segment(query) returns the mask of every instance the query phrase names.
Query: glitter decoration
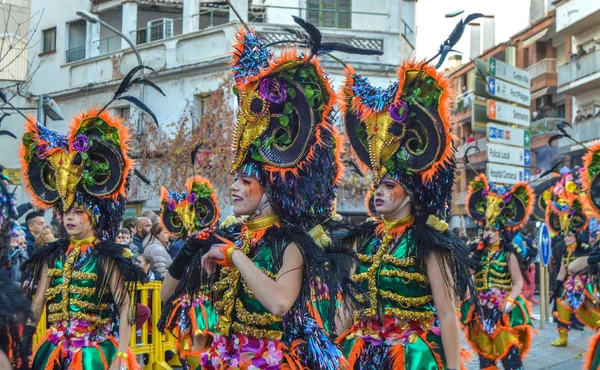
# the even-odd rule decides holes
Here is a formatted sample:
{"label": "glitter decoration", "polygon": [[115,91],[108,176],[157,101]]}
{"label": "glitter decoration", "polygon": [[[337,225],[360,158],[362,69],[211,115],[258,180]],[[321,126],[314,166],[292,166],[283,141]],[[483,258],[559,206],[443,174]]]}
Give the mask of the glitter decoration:
{"label": "glitter decoration", "polygon": [[262,68],[266,68],[272,58],[272,54],[271,52],[254,33],[249,32],[242,35],[243,34],[238,33],[238,39],[243,36],[243,48],[235,51],[236,57],[236,61],[232,68],[233,73],[235,80],[244,80],[257,75],[260,74]]}
{"label": "glitter decoration", "polygon": [[398,86],[398,82],[393,82],[386,88],[372,86],[368,78],[363,77],[359,74],[353,74],[354,81],[354,85],[352,88],[355,96],[360,98],[363,105],[374,110],[376,112],[380,112],[384,110],[384,108],[392,103],[397,92]]}

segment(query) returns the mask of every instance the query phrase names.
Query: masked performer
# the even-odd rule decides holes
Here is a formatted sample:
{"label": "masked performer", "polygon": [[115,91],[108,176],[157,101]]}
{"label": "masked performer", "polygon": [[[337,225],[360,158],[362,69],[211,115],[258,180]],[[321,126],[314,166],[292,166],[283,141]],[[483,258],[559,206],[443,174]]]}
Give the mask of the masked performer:
{"label": "masked performer", "polygon": [[501,361],[505,369],[517,370],[523,368],[523,359],[530,348],[533,331],[528,303],[521,294],[524,272],[528,264],[521,260],[521,249],[513,244],[513,234],[525,224],[533,211],[534,199],[533,190],[525,183],[519,183],[509,187],[489,183],[484,174],[477,176],[471,183],[466,201],[470,217],[484,228],[483,238],[474,254],[473,258],[478,265],[474,273],[478,304],[482,307],[479,313],[474,308],[472,302],[466,300],[461,307],[461,316],[468,342],[479,355],[481,369],[495,369],[497,361]]}
{"label": "masked performer", "polygon": [[[326,331],[333,331],[336,297],[352,258],[334,259],[323,250],[329,239],[319,224],[330,217],[341,172],[336,134],[330,119],[335,96],[320,67],[317,55],[322,50],[317,46],[309,52],[300,54],[295,49],[286,49],[279,58],[274,56],[258,37],[249,30],[243,30],[237,34],[238,42],[235,47],[233,69],[239,105],[232,146],[234,153],[232,168],[236,179],[231,187],[234,214],[248,217],[232,244],[225,239],[202,255],[200,268],[194,261],[180,283],[193,293],[197,289],[192,280],[203,274],[210,274],[211,298],[205,302],[203,310],[216,310],[217,321],[198,329],[205,330],[200,369],[265,369],[290,368],[335,369],[344,368],[341,352],[329,338]],[[321,41],[318,29],[296,17],[296,22],[307,29],[314,44]]]}
{"label": "masked performer", "polygon": [[[594,144],[584,156],[584,170],[580,177],[584,192],[581,199],[594,216],[600,217],[600,175],[600,144]],[[597,293],[600,280],[600,251],[598,248],[598,242],[596,241],[592,252],[587,256],[578,257],[568,265],[568,271],[571,276],[587,276],[588,281],[592,282],[594,288],[589,297],[591,302],[597,302],[598,297]],[[600,330],[590,340],[583,369],[590,370],[595,370],[600,369]],[[599,319],[598,314],[594,311],[592,318]]]}
{"label": "masked performer", "polygon": [[[193,176],[186,181],[186,192],[178,193],[161,188],[161,211],[160,218],[162,223],[170,233],[179,235],[182,239],[186,241],[182,249],[169,269],[168,280],[161,289],[161,295],[165,295],[164,302],[174,293],[177,281],[181,278],[181,274],[194,255],[193,245],[204,242],[216,229],[219,217],[217,194],[209,180],[199,176]],[[207,306],[202,304],[209,296],[209,286],[204,286],[192,296],[186,294],[175,299],[166,308],[171,314],[165,327],[174,334],[177,342],[180,357],[187,358],[188,363],[197,365],[198,360],[192,351],[191,337],[207,333],[201,329],[208,322],[216,322],[216,312],[212,310],[206,310]]]}
{"label": "masked performer", "polygon": [[53,207],[59,216],[68,237],[46,245],[39,249],[23,267],[25,289],[35,295],[32,306],[33,316],[23,333],[22,346],[30,348],[33,334],[43,309],[47,305],[47,321],[50,326],[35,355],[33,362],[33,369],[86,369],[133,369],[138,367],[134,355],[128,349],[134,307],[130,303],[128,288],[135,287],[135,282],[146,280],[143,271],[134,265],[131,252],[113,241],[118,231],[124,210],[127,184],[132,165],[128,152],[129,133],[127,127],[104,111],[100,115],[93,111],[76,116],[66,136],[49,130],[41,125],[27,122],[21,149],[21,156],[26,188],[39,208]]}
{"label": "masked performer", "polygon": [[563,238],[566,249],[560,259],[559,270],[554,288],[550,300],[556,300],[556,310],[552,313],[558,321],[559,338],[550,344],[563,347],[568,345],[568,333],[570,328],[573,313],[581,323],[593,329],[597,329],[600,316],[595,307],[596,299],[593,295],[594,286],[589,278],[584,274],[571,274],[568,269],[569,264],[577,258],[589,254],[590,250],[587,229],[588,221],[584,208],[585,201],[581,181],[582,177],[579,169],[571,170],[564,168],[561,172],[561,176],[554,186],[542,194],[546,199],[546,223],[550,230]]}
{"label": "masked performer", "polygon": [[448,215],[455,169],[454,153],[448,110],[451,98],[449,82],[428,65],[406,63],[398,69],[399,81],[384,89],[372,87],[368,80],[347,66],[344,93],[346,133],[357,158],[375,174],[374,206],[378,217],[350,231],[343,243],[351,243],[358,252],[360,260],[352,279],[364,288],[359,307],[354,312],[350,326],[338,339],[352,369],[458,369],[460,365],[460,333],[455,309],[458,298],[464,296],[469,282],[468,257],[464,245],[450,232],[444,220]]}

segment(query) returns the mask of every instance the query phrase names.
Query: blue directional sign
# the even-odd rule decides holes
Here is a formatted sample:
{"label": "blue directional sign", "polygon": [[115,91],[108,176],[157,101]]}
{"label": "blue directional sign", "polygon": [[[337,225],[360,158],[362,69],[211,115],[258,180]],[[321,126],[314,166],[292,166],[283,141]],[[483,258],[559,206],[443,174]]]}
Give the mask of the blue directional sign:
{"label": "blue directional sign", "polygon": [[542,223],[539,234],[539,241],[541,253],[542,261],[545,267],[549,262],[551,254],[551,239],[549,231],[547,225],[544,223]]}
{"label": "blue directional sign", "polygon": [[495,78],[491,77],[489,77],[487,81],[488,81],[488,90],[489,94],[494,95],[496,95],[496,82]]}
{"label": "blue directional sign", "polygon": [[530,150],[526,149],[524,151],[524,165],[528,167],[531,165],[531,159]]}

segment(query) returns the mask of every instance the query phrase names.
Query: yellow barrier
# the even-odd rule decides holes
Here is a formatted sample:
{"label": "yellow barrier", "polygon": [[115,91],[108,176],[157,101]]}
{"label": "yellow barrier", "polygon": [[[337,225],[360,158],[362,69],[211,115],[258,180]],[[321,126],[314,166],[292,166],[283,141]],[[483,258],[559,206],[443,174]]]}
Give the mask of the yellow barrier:
{"label": "yellow barrier", "polygon": [[[151,316],[149,320],[144,323],[141,329],[141,336],[138,341],[136,324],[134,320],[130,341],[130,347],[135,355],[147,354],[149,357],[148,365],[145,366],[144,370],[170,370],[173,368],[165,361],[165,351],[170,350],[176,354],[177,352],[175,342],[173,337],[170,333],[166,334],[161,333],[157,328],[157,323],[160,317],[162,305],[160,298],[161,281],[154,281],[146,284],[139,284],[135,292],[130,291],[131,299],[150,308],[151,312]],[[34,348],[39,344],[46,334],[47,327],[46,316],[46,310],[44,310],[39,322],[34,339]],[[149,338],[149,321],[153,332]],[[177,355],[171,363],[177,364]]]}

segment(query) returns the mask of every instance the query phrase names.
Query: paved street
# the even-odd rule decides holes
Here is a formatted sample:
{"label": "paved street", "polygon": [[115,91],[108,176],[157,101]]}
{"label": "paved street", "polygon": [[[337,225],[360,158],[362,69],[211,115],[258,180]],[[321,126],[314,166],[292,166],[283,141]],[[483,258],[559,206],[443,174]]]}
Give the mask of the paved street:
{"label": "paved street", "polygon": [[[587,344],[593,333],[590,329],[583,331],[571,330],[569,337],[569,346],[565,348],[553,347],[549,343],[557,338],[556,326],[553,322],[547,323],[544,330],[540,330],[540,320],[535,320],[534,325],[539,334],[534,337],[531,349],[525,360],[525,370],[559,369],[562,370],[581,369],[583,362],[583,355],[587,349]],[[473,359],[467,366],[467,370],[474,370],[479,369],[478,362],[478,358],[472,350]],[[539,305],[533,305],[533,314],[535,318],[539,319]],[[470,349],[464,339],[463,340],[463,346]]]}

